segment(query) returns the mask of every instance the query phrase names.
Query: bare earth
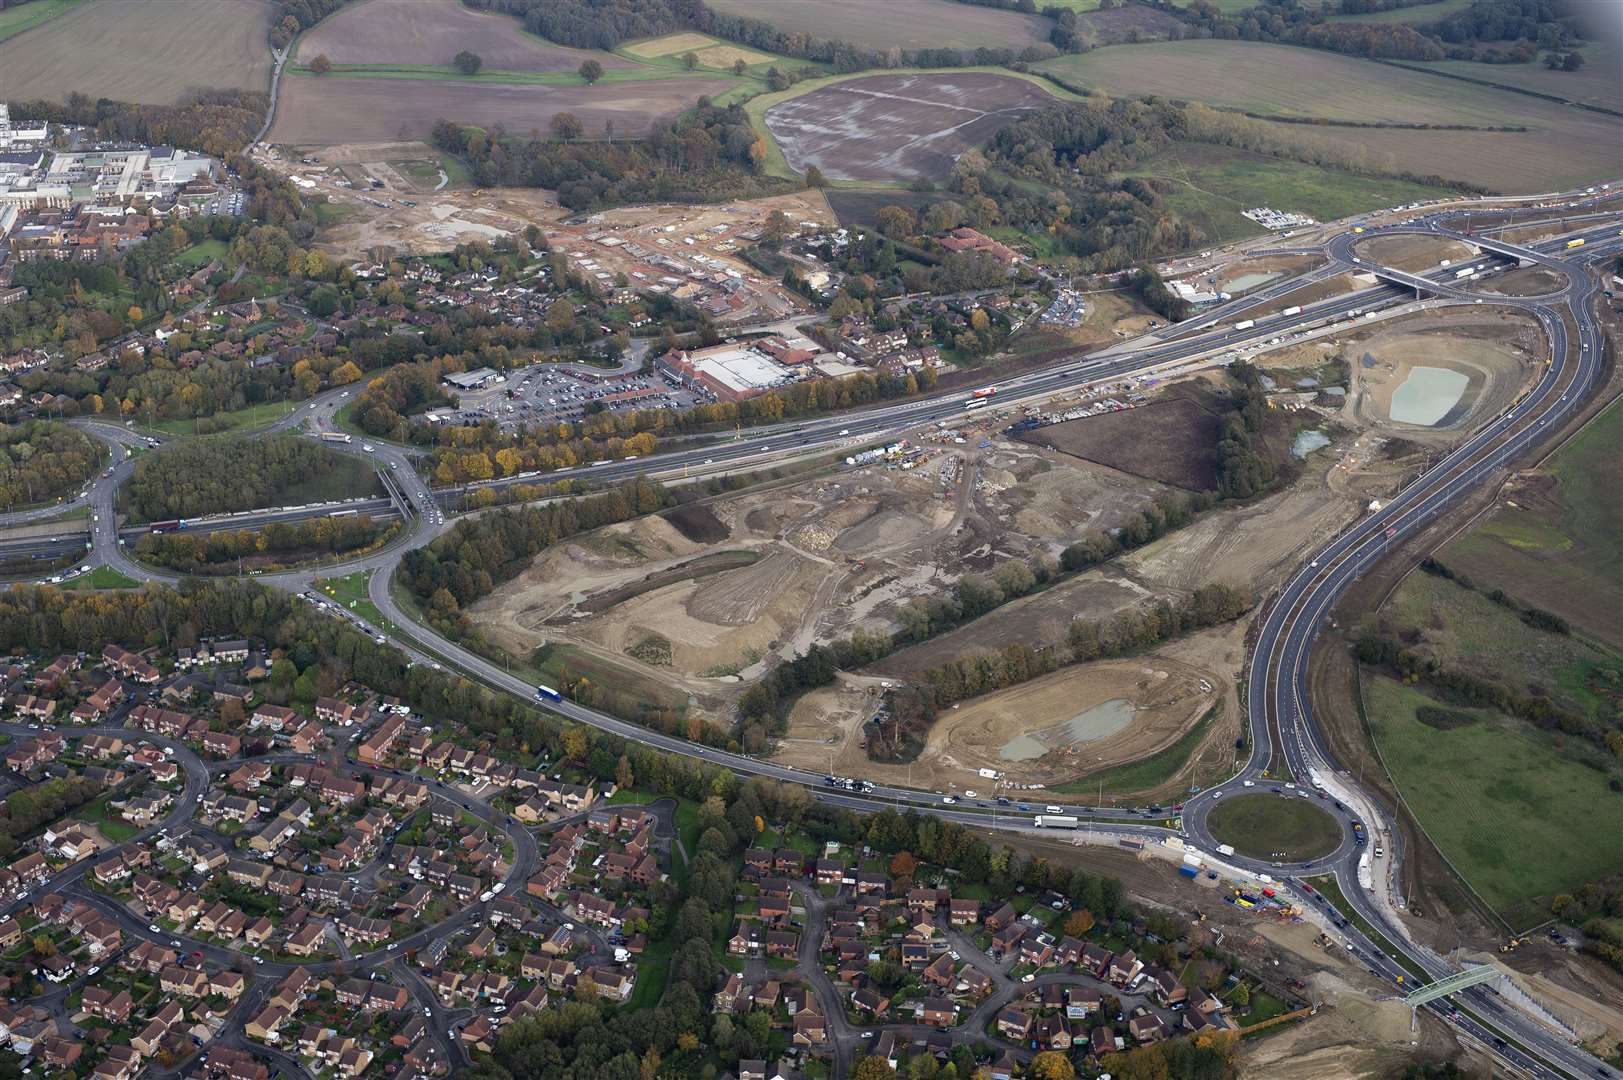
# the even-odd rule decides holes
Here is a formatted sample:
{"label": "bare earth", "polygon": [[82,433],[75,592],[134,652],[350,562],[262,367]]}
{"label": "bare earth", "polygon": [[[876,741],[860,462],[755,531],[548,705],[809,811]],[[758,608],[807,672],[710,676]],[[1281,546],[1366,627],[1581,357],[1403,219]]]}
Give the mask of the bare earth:
{"label": "bare earth", "polygon": [[766,110],[766,122],[791,167],[801,172],[813,165],[833,179],[886,180],[944,176],[963,151],[980,144],[1026,111],[1054,103],[1053,97],[1026,80],[986,73],[966,72],[953,74],[881,75],[844,81],[784,101]]}

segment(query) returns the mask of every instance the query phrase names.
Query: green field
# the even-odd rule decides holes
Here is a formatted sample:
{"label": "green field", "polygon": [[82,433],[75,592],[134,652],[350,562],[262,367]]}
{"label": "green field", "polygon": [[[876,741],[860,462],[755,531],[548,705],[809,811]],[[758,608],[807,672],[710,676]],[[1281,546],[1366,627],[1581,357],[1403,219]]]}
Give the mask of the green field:
{"label": "green field", "polygon": [[1207,823],[1216,838],[1234,847],[1240,854],[1259,859],[1280,859],[1299,861],[1318,858],[1335,851],[1343,838],[1339,823],[1312,801],[1291,795],[1241,794],[1227,796],[1207,814]]}
{"label": "green field", "polygon": [[179,253],[175,258],[176,263],[190,270],[196,270],[215,260],[224,261],[229,253],[229,246],[222,240],[210,238],[193,245]]}
{"label": "green field", "polygon": [[[267,402],[231,412],[219,413],[205,419],[215,425],[210,434],[254,428],[272,423],[291,412],[297,407],[295,402]],[[157,431],[167,434],[181,436],[198,434],[198,419],[159,421],[148,426]]]}
{"label": "green field", "polygon": [[34,1],[0,11],[0,41],[37,26],[61,14],[80,0],[32,0]]}
{"label": "green field", "polygon": [[140,587],[140,582],[108,566],[102,565],[93,568],[91,572],[80,576],[62,585],[63,590],[71,590],[131,589]]}
{"label": "green field", "polygon": [[1398,180],[1371,178],[1339,170],[1303,164],[1207,144],[1179,144],[1135,168],[1131,175],[1152,176],[1176,186],[1164,196],[1171,209],[1206,233],[1206,243],[1212,244],[1264,233],[1265,229],[1241,215],[1242,210],[1261,205],[1305,213],[1326,222],[1394,204],[1434,199],[1447,193],[1444,189]]}
{"label": "green field", "polygon": [[1572,625],[1610,647],[1623,652],[1623,404],[1616,402],[1553,455],[1546,467],[1550,479],[1542,486],[1509,493],[1490,517],[1442,549],[1437,557],[1452,568],[1468,573],[1482,588],[1501,587],[1512,595],[1566,618]]}
{"label": "green field", "polygon": [[1484,710],[1456,709],[1476,722],[1444,730],[1417,720],[1417,707],[1438,704],[1420,690],[1385,677],[1365,675],[1362,688],[1370,727],[1389,773],[1426,834],[1468,884],[1510,925],[1519,929],[1543,921],[1548,897],[1623,870],[1623,830],[1614,826],[1623,816],[1623,795],[1608,790],[1606,772],[1587,767],[1556,747],[1552,738],[1521,723]]}

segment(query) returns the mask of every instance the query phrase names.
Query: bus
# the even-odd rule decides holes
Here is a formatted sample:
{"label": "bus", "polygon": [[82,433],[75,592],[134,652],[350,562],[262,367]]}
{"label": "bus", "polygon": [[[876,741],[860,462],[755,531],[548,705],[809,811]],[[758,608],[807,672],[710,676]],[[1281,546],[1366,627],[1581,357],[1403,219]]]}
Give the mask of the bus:
{"label": "bus", "polygon": [[536,695],[537,699],[553,702],[562,702],[562,695],[556,690],[545,685],[538,685],[536,688]]}
{"label": "bus", "polygon": [[973,398],[966,401],[964,405],[965,410],[972,410],[986,406],[989,400],[985,398]]}
{"label": "bus", "polygon": [[357,515],[356,509],[344,509],[330,512],[328,516],[332,518],[338,518]]}

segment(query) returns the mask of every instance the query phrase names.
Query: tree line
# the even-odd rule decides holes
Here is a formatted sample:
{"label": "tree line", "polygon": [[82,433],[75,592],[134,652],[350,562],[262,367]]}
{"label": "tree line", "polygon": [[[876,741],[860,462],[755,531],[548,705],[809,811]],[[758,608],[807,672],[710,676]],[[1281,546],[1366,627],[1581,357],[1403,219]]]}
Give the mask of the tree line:
{"label": "tree line", "polygon": [[277,504],[283,492],[298,484],[331,474],[346,458],[327,447],[290,433],[263,438],[221,437],[191,440],[140,457],[121,494],[132,518],[142,521],[200,516],[213,513],[256,509]]}
{"label": "tree line", "polygon": [[10,108],[14,118],[46,121],[60,125],[80,125],[92,128],[99,139],[185,147],[214,157],[229,158],[241,151],[259,130],[269,105],[268,95],[258,90],[202,90],[190,94],[177,105],[158,105],[120,101],[107,98],[94,99],[81,92],[72,92],[61,102],[45,100],[14,103]]}
{"label": "tree line", "polygon": [[0,509],[51,500],[74,491],[94,474],[102,460],[102,448],[89,435],[69,425],[44,421],[24,421],[0,426]]}
{"label": "tree line", "polygon": [[151,564],[191,573],[234,572],[237,561],[265,556],[309,556],[341,554],[375,546],[398,530],[398,524],[376,522],[369,514],[339,518],[323,517],[294,522],[275,522],[257,530],[222,530],[201,534],[180,532],[148,533],[137,540],[133,549],[138,559]]}

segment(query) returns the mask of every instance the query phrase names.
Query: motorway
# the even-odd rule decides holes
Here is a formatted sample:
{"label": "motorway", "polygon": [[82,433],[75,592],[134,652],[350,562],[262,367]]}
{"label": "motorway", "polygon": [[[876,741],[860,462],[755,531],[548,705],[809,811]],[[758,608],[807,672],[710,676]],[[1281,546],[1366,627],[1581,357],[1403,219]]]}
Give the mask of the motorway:
{"label": "motorway", "polygon": [[[1322,774],[1343,810],[1344,841],[1337,853],[1309,864],[1278,866],[1231,856],[1230,865],[1255,875],[1333,874],[1356,915],[1378,930],[1406,962],[1436,979],[1457,967],[1409,940],[1389,903],[1384,881],[1370,889],[1359,885],[1359,850],[1346,823],[1356,814],[1378,829],[1379,812],[1335,764],[1316,729],[1306,685],[1308,655],[1334,603],[1390,546],[1433,520],[1456,500],[1571,417],[1595,385],[1602,343],[1592,308],[1600,290],[1586,265],[1617,250],[1618,218],[1582,233],[1588,246],[1567,254],[1563,238],[1532,247],[1499,244],[1472,263],[1526,259],[1562,276],[1565,286],[1541,298],[1471,292],[1449,277],[1408,275],[1354,261],[1353,244],[1376,236],[1423,232],[1483,244],[1484,240],[1448,229],[1461,212],[1338,235],[1323,248],[1331,263],[1315,273],[1363,268],[1390,284],[1309,305],[1299,314],[1261,319],[1243,331],[1221,325],[1197,336],[1073,360],[999,384],[998,403],[1042,397],[1203,360],[1214,362],[1309,327],[1343,325],[1353,312],[1389,307],[1418,290],[1438,304],[1486,303],[1523,310],[1538,319],[1549,339],[1553,361],[1530,392],[1390,501],[1336,538],[1288,583],[1267,608],[1250,672],[1248,702],[1252,757],[1241,774],[1187,801],[1181,825],[1190,842],[1209,852],[1217,848],[1204,820],[1217,799],[1263,782],[1264,773]],[[594,481],[724,468],[884,440],[906,431],[961,417],[965,390],[861,413],[787,424],[731,442],[591,468]],[[377,443],[375,455],[404,488],[408,526],[402,538],[382,550],[323,573],[371,570],[370,597],[388,622],[405,629],[406,640],[349,612],[340,612],[374,637],[390,638],[416,661],[453,667],[498,689],[532,700],[534,687],[412,621],[394,602],[388,578],[404,551],[432,540],[450,526],[402,448]],[[549,707],[569,718],[669,752],[695,756],[742,773],[809,785],[827,802],[859,811],[906,804],[963,825],[1030,830],[1027,821],[944,804],[938,793],[883,786],[861,794],[829,789],[820,777],[666,736],[566,701]],[[1538,1076],[1614,1075],[1593,1058],[1510,1007],[1495,993],[1479,987],[1455,996],[1470,1008],[1456,1020],[1441,1004],[1433,1010],[1519,1071]],[[126,558],[117,541],[111,499],[130,466],[126,460],[92,486],[94,561],[105,562],[140,580],[174,580]],[[1331,916],[1337,933],[1398,989],[1411,990],[1414,978],[1340,915]],[[1169,838],[1149,811],[1067,807],[1067,813],[1118,819],[1136,813],[1147,818],[1143,826],[1096,822],[1089,829],[1100,837]],[[323,394],[267,430],[328,426],[345,393]],[[261,576],[265,583],[308,594],[313,572]],[[1323,912],[1317,897],[1293,883],[1286,890],[1313,913]]]}

